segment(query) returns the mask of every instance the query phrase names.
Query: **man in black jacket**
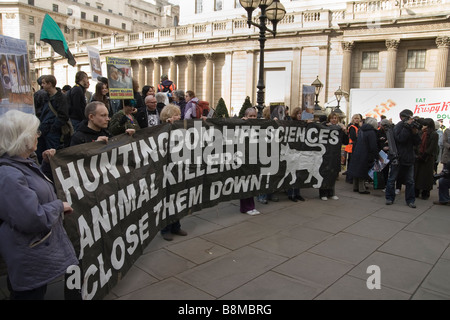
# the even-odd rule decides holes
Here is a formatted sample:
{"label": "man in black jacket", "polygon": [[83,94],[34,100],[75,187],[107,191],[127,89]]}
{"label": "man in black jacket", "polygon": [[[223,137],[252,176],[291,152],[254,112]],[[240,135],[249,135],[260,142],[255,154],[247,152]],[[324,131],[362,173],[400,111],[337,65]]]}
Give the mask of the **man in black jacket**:
{"label": "man in black jacket", "polygon": [[56,87],[57,79],[52,75],[45,75],[42,79],[42,86],[47,94],[47,101],[45,102],[41,111],[39,128],[41,135],[38,139],[38,143],[37,156],[40,164],[42,161],[42,152],[43,152],[49,149],[59,149],[68,146],[70,137],[64,137],[60,128],[69,120],[68,110],[68,106],[65,98],[60,89]]}
{"label": "man in black jacket", "polygon": [[157,101],[154,95],[150,95],[145,97],[145,106],[139,109],[135,116],[141,128],[145,128],[155,126],[160,124],[160,115],[157,109]]}
{"label": "man in black jacket", "polygon": [[387,205],[392,205],[395,200],[395,184],[400,171],[406,186],[405,196],[406,204],[412,208],[416,208],[415,201],[414,169],[415,157],[414,147],[419,145],[421,141],[418,128],[413,125],[413,113],[411,110],[405,109],[400,114],[401,121],[394,126],[394,137],[395,141],[393,142],[389,141],[389,145],[395,143],[398,155],[398,161],[392,162],[388,181],[386,187],[386,192],[385,196]]}
{"label": "man in black jacket", "polygon": [[107,129],[109,124],[109,112],[107,108],[103,102],[95,101],[88,104],[85,109],[85,115],[87,119],[82,121],[79,126],[77,130],[72,137],[71,146],[77,145],[90,142],[97,141],[103,141],[107,142],[111,136]]}
{"label": "man in black jacket", "polygon": [[90,85],[88,75],[84,71],[80,71],[76,73],[75,79],[76,85],[67,92],[66,95],[68,100],[69,108],[69,115],[73,126],[75,131],[76,131],[81,121],[85,120],[85,108],[87,104],[86,92]]}

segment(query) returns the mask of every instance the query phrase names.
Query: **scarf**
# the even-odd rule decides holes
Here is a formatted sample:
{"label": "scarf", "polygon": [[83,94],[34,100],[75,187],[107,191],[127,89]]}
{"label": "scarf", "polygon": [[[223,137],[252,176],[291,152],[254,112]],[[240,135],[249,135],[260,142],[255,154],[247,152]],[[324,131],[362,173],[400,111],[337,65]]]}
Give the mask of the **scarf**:
{"label": "scarf", "polygon": [[428,132],[428,128],[424,128],[422,136],[422,141],[419,150],[419,154],[421,154],[421,155],[425,154],[427,148]]}

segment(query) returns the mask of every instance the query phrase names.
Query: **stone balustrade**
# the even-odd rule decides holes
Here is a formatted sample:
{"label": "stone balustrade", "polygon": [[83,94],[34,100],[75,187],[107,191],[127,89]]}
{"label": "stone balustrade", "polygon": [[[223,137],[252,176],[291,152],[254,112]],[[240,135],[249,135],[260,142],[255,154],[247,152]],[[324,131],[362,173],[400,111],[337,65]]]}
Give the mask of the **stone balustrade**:
{"label": "stone balustrade", "polygon": [[[450,4],[446,4],[446,0],[369,0],[367,1],[349,2],[345,10],[330,11],[326,9],[287,13],[285,17],[278,25],[277,29],[280,34],[284,32],[306,32],[310,30],[337,28],[339,23],[357,21],[373,18],[374,15],[380,15],[384,18],[393,18],[397,19],[402,16],[412,15],[414,9],[414,14],[450,12]],[[85,52],[87,46],[95,46],[102,50],[120,49],[125,47],[158,45],[180,41],[207,40],[213,38],[229,38],[255,35],[260,31],[255,27],[248,27],[246,18],[238,18],[190,25],[186,25],[170,28],[164,28],[136,33],[115,35],[69,43],[69,48],[73,54]],[[35,58],[43,58],[50,57],[52,53],[48,45],[36,47]],[[258,23],[258,17],[254,17],[254,21]]]}

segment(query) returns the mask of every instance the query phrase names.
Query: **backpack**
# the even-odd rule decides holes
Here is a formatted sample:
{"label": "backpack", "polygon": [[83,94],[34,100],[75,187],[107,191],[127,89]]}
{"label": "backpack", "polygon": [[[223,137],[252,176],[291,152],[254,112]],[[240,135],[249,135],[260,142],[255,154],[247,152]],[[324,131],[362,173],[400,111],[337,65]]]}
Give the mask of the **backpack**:
{"label": "backpack", "polygon": [[210,111],[209,104],[209,102],[205,101],[198,101],[198,103],[195,103],[196,110],[195,111],[195,117],[196,119],[200,119],[202,116],[207,117]]}
{"label": "backpack", "polygon": [[171,93],[172,91],[171,86],[172,88],[172,84],[171,84],[167,86],[168,85],[162,85],[161,83],[162,88],[162,92],[169,92]]}

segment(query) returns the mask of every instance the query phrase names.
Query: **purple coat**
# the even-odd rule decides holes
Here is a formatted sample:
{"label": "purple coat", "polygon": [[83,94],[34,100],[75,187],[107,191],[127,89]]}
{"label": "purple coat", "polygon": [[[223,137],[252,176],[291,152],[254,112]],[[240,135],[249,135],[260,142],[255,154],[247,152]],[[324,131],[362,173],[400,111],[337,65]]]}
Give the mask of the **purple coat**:
{"label": "purple coat", "polygon": [[74,249],[63,227],[62,221],[63,211],[63,201],[57,199],[53,184],[42,172],[33,160],[3,155],[0,159],[0,218],[2,222],[0,226],[0,254],[6,263],[9,277],[13,290],[22,291],[34,289],[44,285],[64,274],[69,266],[78,264]]}

